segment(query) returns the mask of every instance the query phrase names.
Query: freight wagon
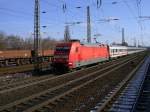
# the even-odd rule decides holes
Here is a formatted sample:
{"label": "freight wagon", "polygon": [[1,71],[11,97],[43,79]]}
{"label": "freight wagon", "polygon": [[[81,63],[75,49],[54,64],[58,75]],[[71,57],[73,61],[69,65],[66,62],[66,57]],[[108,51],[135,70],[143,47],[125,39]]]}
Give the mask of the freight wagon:
{"label": "freight wagon", "polygon": [[[9,50],[7,51],[0,51],[0,67],[4,67],[11,66],[19,65],[32,64],[34,62],[32,56],[32,54],[30,50]],[[53,50],[43,50],[45,51],[41,51],[40,50],[39,55],[40,60],[45,61],[51,61],[51,57],[53,56],[54,52]]]}

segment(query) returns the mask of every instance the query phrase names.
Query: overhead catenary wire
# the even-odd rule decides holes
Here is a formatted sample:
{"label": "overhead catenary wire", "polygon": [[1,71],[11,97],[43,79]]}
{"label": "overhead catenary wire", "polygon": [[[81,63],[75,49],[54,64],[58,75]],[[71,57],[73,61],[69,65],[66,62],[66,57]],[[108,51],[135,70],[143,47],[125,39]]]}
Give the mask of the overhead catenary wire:
{"label": "overhead catenary wire", "polygon": [[[0,8],[0,12],[7,15],[7,16],[11,16],[11,18],[16,18],[28,20],[28,21],[32,19],[30,18],[33,18],[33,14],[25,12],[13,10],[13,9],[4,8]],[[42,18],[42,20],[49,22],[51,24],[57,23],[56,22],[54,19],[53,21],[48,18],[44,18],[46,17]],[[60,24],[59,22],[58,24]]]}
{"label": "overhead catenary wire", "polygon": [[135,14],[130,6],[126,0],[123,0],[125,4],[128,8],[130,12],[137,22],[137,23],[141,29],[142,30],[143,29],[141,24],[139,23],[138,16],[135,15],[137,14]]}
{"label": "overhead catenary wire", "polygon": [[0,7],[0,10],[11,12],[18,13],[24,15],[24,14],[27,15],[31,15],[32,16],[34,14],[27,12],[22,11],[18,10],[20,11],[16,10],[13,9]]}
{"label": "overhead catenary wire", "polygon": [[[33,14],[25,12],[13,10],[14,9],[4,8],[0,8],[1,13],[5,14],[12,17],[19,17],[25,18],[23,17],[28,18],[33,16]],[[21,19],[22,18],[20,18],[20,19]]]}
{"label": "overhead catenary wire", "polygon": [[[53,7],[57,8],[57,12],[59,10],[63,12],[65,16],[66,20],[66,21],[61,21],[65,23],[67,20],[68,17],[66,16],[69,16],[73,18],[74,19],[78,17],[79,16],[75,16],[78,14],[76,14],[69,9],[67,4],[66,3],[66,2],[61,1],[60,5],[59,6],[55,4],[54,4],[47,0],[43,0],[42,2],[44,2],[48,4]],[[56,13],[56,10],[55,11]]]}
{"label": "overhead catenary wire", "polygon": [[141,0],[136,0],[136,4],[138,9],[137,10],[137,18],[136,16],[133,12],[131,8],[127,2],[128,1],[124,0],[124,2],[134,17],[136,17],[136,20],[138,25],[140,29],[141,34],[140,35],[142,41],[143,39],[143,26],[142,22],[139,17],[141,14]]}

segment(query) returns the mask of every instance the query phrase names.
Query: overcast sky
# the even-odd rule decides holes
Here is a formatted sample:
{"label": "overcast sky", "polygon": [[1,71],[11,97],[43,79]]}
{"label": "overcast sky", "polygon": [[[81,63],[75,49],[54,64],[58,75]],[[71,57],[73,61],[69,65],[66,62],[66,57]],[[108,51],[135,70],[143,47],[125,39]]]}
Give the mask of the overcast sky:
{"label": "overcast sky", "polygon": [[[117,42],[121,42],[121,28],[124,27],[125,29],[125,39],[129,44],[133,44],[134,37],[142,43],[142,39],[145,45],[150,45],[150,23],[149,18],[139,18],[139,16],[146,16],[150,17],[150,10],[149,3],[150,5],[150,0],[102,0],[102,5],[97,9],[97,0],[40,0],[41,10],[41,26],[48,26],[45,28],[41,28],[42,38],[49,36],[58,39],[62,39],[64,34],[64,27],[66,22],[72,23],[73,22],[82,22],[81,24],[71,25],[70,28],[71,37],[73,38],[80,39],[82,42],[86,37],[86,8],[89,4],[91,15],[92,37],[93,39],[95,34],[102,34],[96,39],[100,42],[106,43]],[[12,34],[19,35],[25,38],[31,36],[33,32],[34,8],[34,0],[0,0],[0,30],[8,34]],[[98,21],[101,20],[105,20],[112,19],[115,18],[120,19],[117,21]],[[64,13],[62,8],[63,4],[66,4],[66,9]],[[43,10],[47,13],[42,13]],[[80,7],[82,8],[75,8]]]}

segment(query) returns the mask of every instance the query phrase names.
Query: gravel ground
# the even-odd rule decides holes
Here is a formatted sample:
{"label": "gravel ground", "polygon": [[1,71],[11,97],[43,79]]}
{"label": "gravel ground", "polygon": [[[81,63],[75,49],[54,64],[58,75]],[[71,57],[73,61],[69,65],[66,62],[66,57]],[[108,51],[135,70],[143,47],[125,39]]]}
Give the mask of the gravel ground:
{"label": "gravel ground", "polygon": [[32,73],[28,72],[30,73],[20,73],[10,74],[6,74],[0,77],[0,86],[2,86],[8,84],[14,83],[20,81],[28,79],[32,77]]}

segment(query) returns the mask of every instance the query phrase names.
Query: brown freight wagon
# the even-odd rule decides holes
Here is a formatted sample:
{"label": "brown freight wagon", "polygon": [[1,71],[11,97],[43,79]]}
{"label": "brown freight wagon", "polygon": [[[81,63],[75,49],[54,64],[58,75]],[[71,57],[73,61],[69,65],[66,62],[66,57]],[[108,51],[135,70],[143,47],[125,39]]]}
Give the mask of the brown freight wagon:
{"label": "brown freight wagon", "polygon": [[[0,51],[0,58],[4,58],[2,59],[7,58],[27,58],[31,57],[31,51],[29,50],[10,50],[6,51]],[[39,54],[39,56],[49,56],[53,55],[54,51],[52,50],[43,50],[45,51],[40,51]]]}
{"label": "brown freight wagon", "polygon": [[[0,51],[0,67],[10,66],[15,65],[15,66],[17,65],[21,65],[30,64],[34,63],[34,61],[32,57],[31,56],[31,51],[29,50],[9,50],[7,51]],[[41,51],[39,52],[40,60],[42,60],[42,62],[50,62],[54,53],[54,51],[52,50],[43,50],[45,51]]]}

